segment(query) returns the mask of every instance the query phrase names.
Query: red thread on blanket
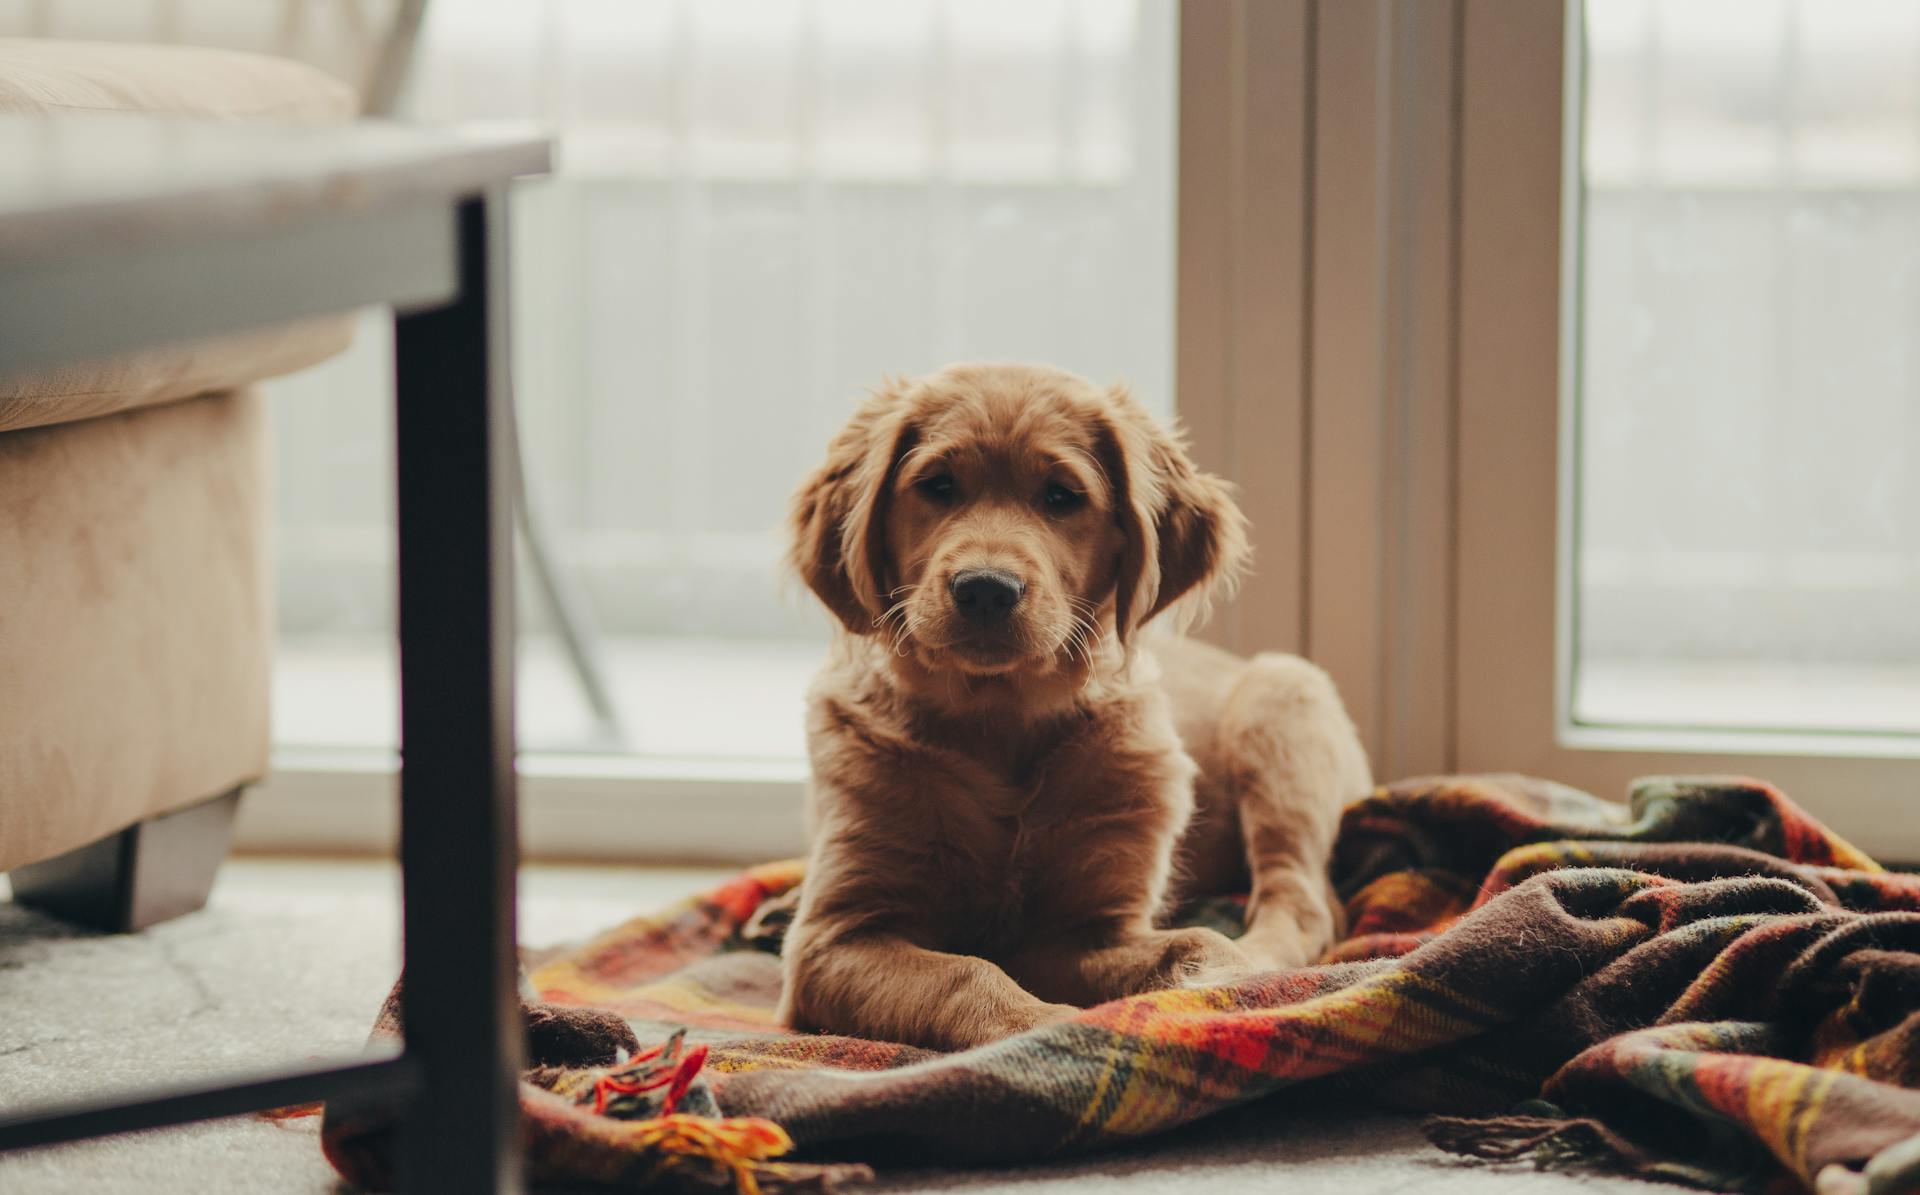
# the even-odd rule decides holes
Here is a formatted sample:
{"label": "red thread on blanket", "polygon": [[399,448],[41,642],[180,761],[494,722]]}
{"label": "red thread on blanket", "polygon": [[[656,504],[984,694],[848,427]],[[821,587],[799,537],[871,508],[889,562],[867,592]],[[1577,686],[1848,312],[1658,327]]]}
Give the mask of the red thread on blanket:
{"label": "red thread on blanket", "polygon": [[[635,1094],[663,1087],[667,1088],[658,1116],[671,1115],[709,1056],[706,1044],[693,1045],[672,1069],[650,1077],[622,1076],[611,1073],[600,1076],[593,1084],[595,1114],[604,1114],[611,1097],[621,1094]],[[665,1045],[634,1057],[629,1064],[649,1061],[659,1056]]]}

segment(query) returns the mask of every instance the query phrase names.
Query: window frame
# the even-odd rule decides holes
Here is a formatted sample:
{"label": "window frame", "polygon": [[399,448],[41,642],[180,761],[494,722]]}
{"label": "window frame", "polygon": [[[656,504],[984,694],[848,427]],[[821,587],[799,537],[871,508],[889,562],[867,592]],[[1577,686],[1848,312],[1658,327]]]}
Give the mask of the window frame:
{"label": "window frame", "polygon": [[1634,776],[1658,773],[1738,773],[1765,776],[1872,855],[1920,861],[1920,825],[1908,795],[1920,788],[1920,743],[1909,737],[1581,727],[1572,720],[1576,370],[1578,238],[1562,232],[1579,227],[1579,148],[1565,115],[1580,102],[1580,0],[1548,6],[1534,0],[1466,0],[1461,13],[1459,362],[1457,768],[1536,772],[1605,795],[1622,794]]}
{"label": "window frame", "polygon": [[1580,727],[1571,720],[1572,500],[1573,305],[1578,187],[1564,115],[1580,94],[1577,0],[1383,0],[1369,4],[1187,0],[1183,17],[1179,405],[1202,463],[1234,479],[1256,534],[1257,575],[1206,633],[1233,649],[1299,651],[1333,673],[1381,778],[1451,771],[1527,771],[1620,800],[1635,777],[1665,773],[1752,774],[1768,778],[1872,854],[1920,861],[1920,825],[1905,796],[1920,787],[1920,743],[1909,737]]}
{"label": "window frame", "polygon": [[1177,407],[1201,464],[1234,480],[1254,530],[1254,574],[1202,634],[1240,652],[1281,651],[1306,655],[1334,675],[1379,777],[1451,771],[1455,752],[1455,474],[1454,301],[1457,197],[1454,128],[1459,1],[1185,0],[1182,23]]}

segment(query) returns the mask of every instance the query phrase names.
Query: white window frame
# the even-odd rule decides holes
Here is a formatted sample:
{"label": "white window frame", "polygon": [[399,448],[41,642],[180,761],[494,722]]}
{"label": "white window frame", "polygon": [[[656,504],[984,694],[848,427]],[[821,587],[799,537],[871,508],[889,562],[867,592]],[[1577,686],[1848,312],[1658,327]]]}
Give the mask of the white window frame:
{"label": "white window frame", "polygon": [[1202,464],[1233,479],[1255,532],[1255,574],[1204,633],[1239,652],[1286,651],[1309,656],[1335,676],[1380,777],[1450,770],[1454,761],[1454,211],[1454,63],[1459,9],[1456,0],[1186,0],[1182,24],[1178,405]]}

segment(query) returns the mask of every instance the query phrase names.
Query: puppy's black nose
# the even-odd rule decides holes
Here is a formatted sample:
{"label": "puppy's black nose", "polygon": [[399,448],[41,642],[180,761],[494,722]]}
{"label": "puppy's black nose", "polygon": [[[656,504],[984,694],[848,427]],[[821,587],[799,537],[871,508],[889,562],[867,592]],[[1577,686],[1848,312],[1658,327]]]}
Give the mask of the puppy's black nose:
{"label": "puppy's black nose", "polygon": [[956,572],[949,583],[950,593],[955,606],[971,620],[984,623],[998,622],[1006,618],[1023,596],[1025,585],[1021,579],[1007,572],[991,569],[969,569]]}

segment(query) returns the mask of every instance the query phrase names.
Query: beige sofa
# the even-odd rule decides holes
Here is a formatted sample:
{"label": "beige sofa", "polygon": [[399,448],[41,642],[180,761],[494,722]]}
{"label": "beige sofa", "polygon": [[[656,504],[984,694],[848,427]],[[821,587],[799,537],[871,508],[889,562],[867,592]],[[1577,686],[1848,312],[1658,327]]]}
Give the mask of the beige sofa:
{"label": "beige sofa", "polygon": [[[0,697],[0,871],[8,871],[16,900],[107,928],[130,929],[201,906],[221,856],[238,791],[267,767],[269,670],[274,618],[269,569],[270,487],[266,414],[250,383],[312,365],[346,347],[351,322],[337,317],[22,377],[0,378]],[[357,104],[352,90],[314,68],[263,56],[200,48],[0,39],[0,113],[14,118],[80,109],[312,123],[350,120]]]}

